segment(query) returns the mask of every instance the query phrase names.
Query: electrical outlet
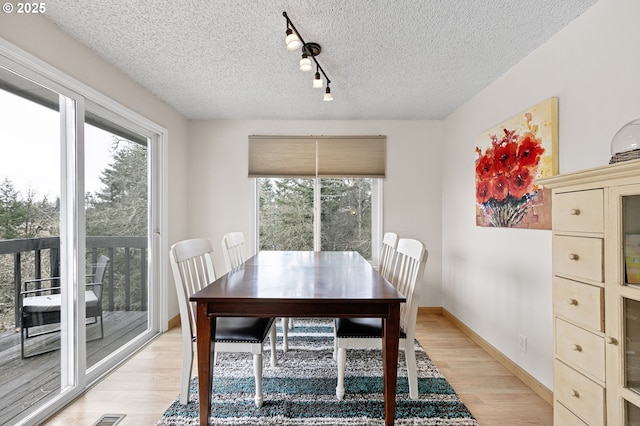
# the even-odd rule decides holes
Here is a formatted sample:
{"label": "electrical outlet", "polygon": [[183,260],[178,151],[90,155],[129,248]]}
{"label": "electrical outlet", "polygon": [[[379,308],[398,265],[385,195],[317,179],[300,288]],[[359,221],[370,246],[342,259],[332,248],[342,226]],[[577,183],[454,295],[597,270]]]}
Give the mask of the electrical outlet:
{"label": "electrical outlet", "polygon": [[527,339],[524,335],[519,333],[518,336],[518,340],[519,348],[522,352],[526,353],[527,351]]}

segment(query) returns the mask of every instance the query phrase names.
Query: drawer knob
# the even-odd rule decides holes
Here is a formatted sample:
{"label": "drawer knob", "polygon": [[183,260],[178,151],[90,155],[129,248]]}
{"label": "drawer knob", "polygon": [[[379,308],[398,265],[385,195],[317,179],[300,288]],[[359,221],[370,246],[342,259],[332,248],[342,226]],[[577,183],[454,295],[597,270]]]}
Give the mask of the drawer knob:
{"label": "drawer knob", "polygon": [[571,397],[579,398],[579,393],[575,389],[571,389],[570,393],[569,391]]}
{"label": "drawer knob", "polygon": [[576,299],[570,298],[566,300],[569,305],[577,306],[578,305],[578,301]]}
{"label": "drawer knob", "polygon": [[576,344],[572,344],[571,347],[572,350],[577,352],[581,352],[582,351],[582,347],[580,345]]}
{"label": "drawer knob", "polygon": [[616,339],[612,337],[608,336],[605,338],[605,342],[608,344],[612,344],[613,345],[617,344],[617,339]]}
{"label": "drawer knob", "polygon": [[568,256],[569,260],[571,260],[575,261],[579,260],[579,255],[575,253],[570,253]]}
{"label": "drawer knob", "polygon": [[571,214],[569,215],[573,215],[576,216],[580,214],[580,210],[575,208],[571,209],[569,213]]}

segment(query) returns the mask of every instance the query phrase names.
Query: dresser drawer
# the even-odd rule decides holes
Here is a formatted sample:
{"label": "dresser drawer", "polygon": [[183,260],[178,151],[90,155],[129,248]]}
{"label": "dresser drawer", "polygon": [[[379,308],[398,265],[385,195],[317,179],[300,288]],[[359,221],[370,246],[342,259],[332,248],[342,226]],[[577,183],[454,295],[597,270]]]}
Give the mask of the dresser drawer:
{"label": "dresser drawer", "polygon": [[604,232],[603,226],[604,222],[603,218],[604,210],[603,195],[604,193],[602,189],[561,193],[556,194],[553,200],[552,210],[553,212],[553,225],[554,231],[590,232],[599,233]]}
{"label": "dresser drawer", "polygon": [[582,283],[562,278],[555,276],[553,279],[553,307],[555,315],[563,317],[573,322],[577,323],[595,331],[604,332],[604,290],[603,288]]}
{"label": "dresser drawer", "polygon": [[554,418],[554,425],[561,426],[589,426],[584,422],[560,403],[556,400],[553,408]]}
{"label": "dresser drawer", "polygon": [[599,282],[603,282],[603,240],[600,238],[576,237],[559,235],[553,235],[553,269],[555,274],[568,275],[591,280]]}
{"label": "dresser drawer", "polygon": [[582,370],[588,373],[597,379],[604,382],[605,378],[605,347],[604,338],[567,322],[559,318],[555,318],[555,344],[556,356],[567,364]]}
{"label": "dresser drawer", "polygon": [[554,362],[554,398],[590,425],[595,426],[603,426],[605,423],[605,392],[604,388],[556,359]]}

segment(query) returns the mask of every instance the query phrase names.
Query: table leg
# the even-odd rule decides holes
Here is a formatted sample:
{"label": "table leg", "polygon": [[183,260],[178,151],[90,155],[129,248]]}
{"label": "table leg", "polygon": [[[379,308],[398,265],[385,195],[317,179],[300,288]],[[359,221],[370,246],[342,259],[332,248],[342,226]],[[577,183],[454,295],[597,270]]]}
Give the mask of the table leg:
{"label": "table leg", "polygon": [[198,386],[199,408],[199,422],[200,426],[205,426],[209,424],[211,405],[213,373],[213,358],[215,351],[215,340],[211,337],[215,335],[216,317],[209,317],[207,314],[207,303],[197,303],[196,328],[196,336],[198,363]]}
{"label": "table leg", "polygon": [[400,308],[399,303],[394,303],[389,305],[389,314],[388,318],[383,318],[383,353],[384,398],[385,418],[385,425],[388,426],[394,425],[396,406],[397,374],[397,369],[399,342],[399,318]]}

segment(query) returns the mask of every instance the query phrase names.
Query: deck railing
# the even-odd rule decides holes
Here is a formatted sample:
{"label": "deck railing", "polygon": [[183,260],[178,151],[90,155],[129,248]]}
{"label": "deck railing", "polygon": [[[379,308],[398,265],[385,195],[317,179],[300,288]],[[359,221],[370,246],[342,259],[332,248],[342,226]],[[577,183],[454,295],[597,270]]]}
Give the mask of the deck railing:
{"label": "deck railing", "polygon": [[[120,237],[99,236],[86,238],[87,263],[94,265],[99,255],[104,254],[110,258],[108,273],[105,276],[103,304],[103,310],[143,311],[147,309],[147,238],[143,236],[139,237]],[[0,255],[13,255],[13,289],[15,326],[19,327],[20,313],[17,304],[23,281],[27,279],[37,279],[60,276],[60,237],[48,237],[10,240],[0,240]],[[1,286],[12,285],[7,282],[0,282]]]}

